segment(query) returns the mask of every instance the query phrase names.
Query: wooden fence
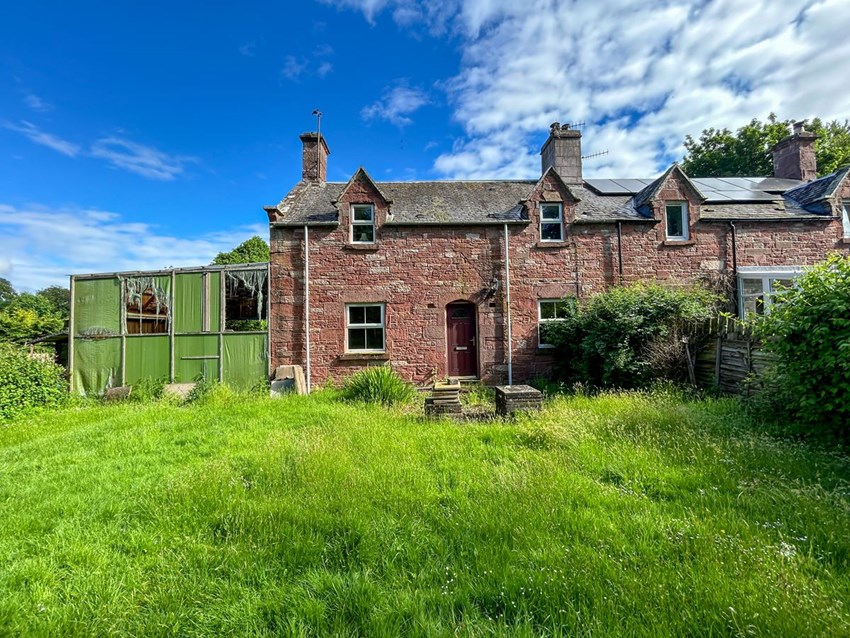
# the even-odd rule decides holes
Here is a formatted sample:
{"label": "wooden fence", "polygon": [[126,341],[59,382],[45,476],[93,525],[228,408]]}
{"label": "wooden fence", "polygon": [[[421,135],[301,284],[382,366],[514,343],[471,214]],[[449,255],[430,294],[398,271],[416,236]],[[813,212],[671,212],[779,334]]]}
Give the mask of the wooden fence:
{"label": "wooden fence", "polygon": [[733,318],[722,318],[718,320],[713,320],[709,327],[709,332],[714,338],[696,354],[695,373],[697,384],[703,387],[716,387],[724,392],[736,394],[750,394],[757,386],[757,377],[775,360],[775,356],[765,351],[760,343],[743,324]]}

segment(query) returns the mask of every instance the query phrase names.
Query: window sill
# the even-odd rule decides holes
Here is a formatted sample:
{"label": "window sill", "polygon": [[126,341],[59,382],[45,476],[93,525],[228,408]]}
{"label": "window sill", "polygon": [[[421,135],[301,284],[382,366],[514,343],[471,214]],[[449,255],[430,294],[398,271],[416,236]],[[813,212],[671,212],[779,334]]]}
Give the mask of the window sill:
{"label": "window sill", "polygon": [[693,239],[665,239],[662,243],[662,245],[667,246],[688,246],[693,245],[697,242]]}
{"label": "window sill", "polygon": [[360,251],[377,251],[379,247],[377,243],[367,244],[363,244],[349,243],[345,244],[343,248],[347,250]]}
{"label": "window sill", "polygon": [[850,237],[844,237],[840,238],[838,243],[846,246],[850,245]]}
{"label": "window sill", "polygon": [[568,242],[564,240],[556,241],[546,241],[538,240],[535,245],[536,248],[549,249],[554,249],[566,247],[568,244]]}
{"label": "window sill", "polygon": [[340,360],[345,361],[374,360],[389,360],[391,356],[386,352],[376,353],[362,352],[364,353],[350,352],[344,354],[339,357]]}

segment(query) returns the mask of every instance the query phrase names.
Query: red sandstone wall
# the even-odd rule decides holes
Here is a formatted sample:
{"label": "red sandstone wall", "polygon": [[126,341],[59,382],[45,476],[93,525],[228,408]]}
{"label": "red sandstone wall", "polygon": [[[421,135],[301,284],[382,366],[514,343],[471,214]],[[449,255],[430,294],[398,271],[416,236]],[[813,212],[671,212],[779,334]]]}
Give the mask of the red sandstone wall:
{"label": "red sandstone wall", "polygon": [[[478,311],[479,376],[487,383],[506,381],[503,237],[503,227],[383,227],[388,207],[366,180],[353,184],[340,200],[341,226],[310,229],[312,383],[320,383],[327,378],[342,379],[365,365],[388,360],[406,377],[421,384],[446,375],[445,305],[455,300],[473,301]],[[537,299],[576,295],[585,297],[618,283],[616,224],[575,224],[574,202],[560,184],[549,180],[531,197],[528,226],[510,226],[511,294],[514,382],[548,373],[552,358],[537,349]],[[627,282],[652,279],[680,284],[692,280],[702,271],[731,269],[731,236],[728,224],[698,222],[699,204],[686,186],[673,176],[656,201],[657,222],[622,224],[623,279]],[[273,365],[305,362],[304,330],[303,229],[271,229],[271,353]],[[833,250],[847,251],[850,247],[841,241],[841,221],[736,223],[738,265],[804,265],[814,263]],[[372,359],[346,357],[344,304],[354,302],[386,302],[386,356]],[[347,213],[350,203],[374,203],[379,227],[376,246],[366,248],[349,245]],[[688,199],[691,221],[690,242],[665,243],[663,199]],[[538,201],[564,201],[566,228],[563,242],[552,245],[539,243]],[[491,298],[485,292],[495,276],[503,284]]]}

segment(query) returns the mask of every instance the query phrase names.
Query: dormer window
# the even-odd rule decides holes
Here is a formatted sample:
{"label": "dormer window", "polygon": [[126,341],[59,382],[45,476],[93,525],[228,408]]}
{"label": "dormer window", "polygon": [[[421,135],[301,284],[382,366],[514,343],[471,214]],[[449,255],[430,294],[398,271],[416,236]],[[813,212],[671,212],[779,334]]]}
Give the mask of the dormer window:
{"label": "dormer window", "polygon": [[375,239],[374,206],[370,204],[357,204],[352,206],[351,213],[351,242],[359,244],[371,244],[375,243]]}
{"label": "dormer window", "polygon": [[563,208],[561,203],[541,203],[540,208],[540,233],[541,241],[563,241]]}
{"label": "dormer window", "polygon": [[687,210],[687,202],[668,202],[666,205],[666,240],[685,241],[689,239],[688,219]]}
{"label": "dormer window", "polygon": [[846,239],[850,239],[850,200],[844,200],[842,203],[842,217],[843,237]]}

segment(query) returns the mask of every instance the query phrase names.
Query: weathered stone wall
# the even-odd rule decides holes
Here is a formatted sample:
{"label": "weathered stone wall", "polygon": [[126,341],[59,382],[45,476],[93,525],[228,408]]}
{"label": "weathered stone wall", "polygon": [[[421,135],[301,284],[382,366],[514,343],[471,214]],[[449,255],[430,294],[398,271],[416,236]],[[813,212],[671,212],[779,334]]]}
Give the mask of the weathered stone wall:
{"label": "weathered stone wall", "polygon": [[[386,226],[387,205],[366,178],[354,182],[340,200],[340,226],[310,228],[311,350],[313,383],[344,378],[363,366],[388,360],[407,378],[423,384],[447,375],[446,304],[460,300],[473,302],[477,309],[479,375],[487,383],[506,382],[504,271],[504,234],[503,226]],[[549,352],[537,348],[538,299],[592,295],[618,283],[617,224],[574,223],[574,201],[556,178],[545,180],[529,200],[530,224],[509,227],[514,382],[519,382],[549,373],[552,361]],[[731,271],[731,232],[727,223],[697,222],[701,206],[687,185],[672,175],[654,203],[655,221],[622,223],[623,281],[656,280],[678,285],[696,279],[702,271]],[[271,228],[271,365],[305,364],[303,228]],[[842,242],[840,220],[809,222],[736,222],[738,265],[808,265],[822,259],[832,250],[847,252],[850,246]],[[376,302],[386,303],[386,355],[345,355],[345,303]],[[376,246],[356,246],[349,243],[348,211],[351,203],[374,203],[378,228]],[[566,225],[563,243],[539,242],[539,201],[563,201]],[[666,242],[663,200],[688,200],[691,222],[688,242]],[[495,294],[487,294],[494,277],[501,283]]]}

